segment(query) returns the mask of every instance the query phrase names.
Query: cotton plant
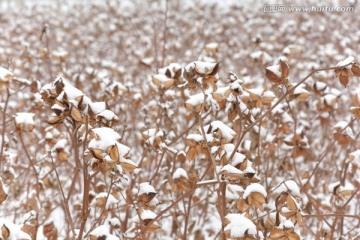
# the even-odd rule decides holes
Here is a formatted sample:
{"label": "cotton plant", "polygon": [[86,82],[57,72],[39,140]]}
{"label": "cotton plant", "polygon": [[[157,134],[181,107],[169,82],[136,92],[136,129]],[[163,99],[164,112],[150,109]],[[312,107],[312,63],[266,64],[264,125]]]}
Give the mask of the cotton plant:
{"label": "cotton plant", "polygon": [[[359,125],[359,89],[356,84],[359,71],[357,52],[358,31],[353,14],[301,14],[298,19],[288,18],[288,14],[266,14],[244,11],[239,16],[239,8],[205,2],[197,5],[176,3],[172,1],[141,3],[111,0],[106,3],[77,4],[57,6],[51,3],[32,7],[31,11],[19,11],[9,8],[1,19],[5,26],[0,37],[0,206],[0,237],[6,239],[254,239],[312,239],[357,238],[359,168],[358,145]],[[55,10],[59,15],[55,18],[51,17]]]}

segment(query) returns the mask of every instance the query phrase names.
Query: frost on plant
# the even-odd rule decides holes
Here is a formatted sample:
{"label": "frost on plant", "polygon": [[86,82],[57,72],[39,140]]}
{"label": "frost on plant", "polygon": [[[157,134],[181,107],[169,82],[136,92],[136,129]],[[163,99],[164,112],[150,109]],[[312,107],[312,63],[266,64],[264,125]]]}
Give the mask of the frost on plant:
{"label": "frost on plant", "polygon": [[52,1],[4,1],[0,6],[0,19],[2,26],[0,37],[0,239],[84,239],[88,240],[191,239],[269,239],[273,240],[324,239],[359,239],[360,136],[359,37],[357,14],[348,12],[299,12],[265,13],[260,3],[191,1],[64,1],[59,5]]}

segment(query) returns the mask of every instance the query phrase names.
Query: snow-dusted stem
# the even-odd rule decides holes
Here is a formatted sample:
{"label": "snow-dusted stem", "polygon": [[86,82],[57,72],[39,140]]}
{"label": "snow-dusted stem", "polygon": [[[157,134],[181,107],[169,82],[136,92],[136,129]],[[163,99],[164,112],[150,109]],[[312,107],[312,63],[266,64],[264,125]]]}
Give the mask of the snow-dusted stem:
{"label": "snow-dusted stem", "polygon": [[[101,212],[99,216],[96,220],[92,225],[85,235],[84,238],[85,238],[89,235],[91,231],[95,229],[96,226],[100,221],[103,217],[104,214],[106,210],[106,206],[111,192],[113,186],[115,182],[114,182],[112,178],[111,181],[109,189],[107,193],[105,203],[101,210]],[[79,237],[78,240],[81,240],[80,233],[82,236],[83,232],[83,231],[79,233]],[[85,218],[84,225],[83,227],[82,225],[82,230],[84,230],[85,222],[86,224],[86,220]],[[88,182],[90,183],[90,181]],[[90,186],[90,184],[88,185]]]}
{"label": "snow-dusted stem", "polygon": [[218,196],[219,196],[219,205],[220,215],[222,223],[221,234],[221,239],[226,240],[225,231],[224,229],[226,224],[225,223],[224,221],[226,214],[227,216],[226,196],[226,184],[227,183],[223,182],[220,184]]}
{"label": "snow-dusted stem", "polygon": [[193,192],[189,194],[188,206],[187,209],[185,219],[184,230],[183,239],[185,240],[187,239],[187,235],[188,229],[187,231],[188,226],[188,222],[190,214],[192,201]]}
{"label": "snow-dusted stem", "polygon": [[[159,212],[157,216],[148,223],[142,230],[142,232],[146,232],[147,229],[162,216],[171,209],[175,206],[186,197],[188,196],[198,187],[209,185],[217,184],[218,182],[218,181],[214,179],[214,180],[200,182],[198,183],[192,188],[184,193],[183,194],[182,196],[177,199],[164,209]],[[134,239],[136,239],[143,233],[139,232],[141,233],[137,233]]]}
{"label": "snow-dusted stem", "polygon": [[209,147],[206,135],[204,128],[203,120],[201,116],[202,110],[203,110],[206,103],[207,96],[204,91],[202,91],[204,95],[204,100],[200,110],[199,115],[196,116],[200,126],[201,133],[204,139],[205,144],[208,152],[209,157],[211,161],[211,163],[213,167],[214,173],[218,181],[219,183],[220,181],[220,179],[216,171],[216,165],[215,160],[212,155],[210,147]]}
{"label": "snow-dusted stem", "polygon": [[166,51],[167,35],[167,27],[168,11],[168,0],[165,0],[165,4],[164,21],[163,38],[163,43],[162,56],[162,60],[161,67],[164,67],[165,59],[166,55]]}
{"label": "snow-dusted stem", "polygon": [[[277,102],[273,105],[263,114],[257,119],[242,131],[242,134],[239,134],[235,141],[236,142],[235,147],[232,153],[229,158],[229,160],[231,160],[241,143],[245,136],[252,128],[258,124],[265,118],[270,115],[273,110],[281,103],[298,87],[302,84],[314,74],[323,71],[333,70],[337,68],[338,67],[328,67],[326,68],[322,68],[316,69],[312,71],[295,85],[295,86],[290,89],[287,88],[285,93],[281,96]],[[345,66],[350,65],[349,63]]]}
{"label": "snow-dusted stem", "polygon": [[5,141],[6,123],[6,113],[10,97],[10,92],[8,88],[6,88],[6,93],[7,93],[5,101],[4,109],[2,109],[3,116],[2,127],[1,140],[0,157],[0,169],[2,169],[4,160],[3,155]]}
{"label": "snow-dusted stem", "polygon": [[61,194],[62,198],[63,206],[65,213],[66,218],[71,231],[73,235],[74,237],[75,235],[74,226],[69,208],[69,205],[67,200],[66,199],[64,191],[62,186],[61,183],[58,172],[56,168],[57,167],[50,152],[49,151],[48,155],[52,162],[54,170]]}
{"label": "snow-dusted stem", "polygon": [[38,173],[35,166],[33,161],[32,160],[30,156],[23,140],[22,134],[20,131],[19,135],[20,141],[25,152],[25,153],[30,165],[34,172],[36,177],[37,182],[38,180]]}
{"label": "snow-dusted stem", "polygon": [[[319,159],[310,175],[305,184],[302,185],[305,186],[310,182],[310,181],[315,174],[319,166],[323,161],[327,155],[330,151],[331,147],[332,149],[336,141],[335,139],[334,139],[325,150]],[[352,119],[342,130],[342,132],[348,127],[352,124],[355,119]]]}

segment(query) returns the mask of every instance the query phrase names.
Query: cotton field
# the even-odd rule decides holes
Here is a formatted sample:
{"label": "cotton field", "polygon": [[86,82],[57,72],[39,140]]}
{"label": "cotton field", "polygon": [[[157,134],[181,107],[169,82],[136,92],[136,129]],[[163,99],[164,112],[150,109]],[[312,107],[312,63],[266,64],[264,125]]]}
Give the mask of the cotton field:
{"label": "cotton field", "polygon": [[360,52],[359,7],[356,2],[334,1],[323,2],[327,8],[316,2],[277,3],[262,1],[208,1],[142,0],[69,1],[1,1],[0,9],[0,240],[85,239],[92,240],[169,239],[248,239],[294,240],[307,239],[360,239],[360,212]]}

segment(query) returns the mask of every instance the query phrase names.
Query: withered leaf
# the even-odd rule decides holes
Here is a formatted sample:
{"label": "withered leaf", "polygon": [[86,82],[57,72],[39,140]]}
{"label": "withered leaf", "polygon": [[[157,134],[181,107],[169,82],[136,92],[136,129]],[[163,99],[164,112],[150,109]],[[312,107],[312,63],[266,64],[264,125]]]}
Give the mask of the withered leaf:
{"label": "withered leaf", "polygon": [[102,154],[103,156],[103,151],[100,149],[91,149],[91,152],[94,157],[100,160],[101,160],[103,159]]}
{"label": "withered leaf", "polygon": [[349,81],[349,77],[345,75],[340,74],[339,76],[339,80],[341,84],[345,87],[348,85]]}
{"label": "withered leaf", "polygon": [[1,228],[1,232],[4,239],[8,239],[10,235],[10,231],[9,230],[5,224],[3,224],[3,226]]}
{"label": "withered leaf", "polygon": [[71,117],[76,121],[78,122],[82,122],[82,116],[80,111],[74,106],[72,106],[70,112]]}
{"label": "withered leaf", "polygon": [[284,79],[288,78],[289,72],[289,67],[287,63],[281,60],[280,59],[279,63],[281,75],[282,78]]}
{"label": "withered leaf", "polygon": [[167,69],[165,73],[165,75],[169,78],[171,78],[171,73],[169,69]]}
{"label": "withered leaf", "polygon": [[219,69],[219,63],[216,63],[216,64],[211,72],[211,73],[208,74],[212,76],[213,76],[217,74]]}
{"label": "withered leaf", "polygon": [[300,236],[295,232],[293,231],[287,234],[287,236],[288,240],[300,240]]}
{"label": "withered leaf", "polygon": [[0,204],[4,202],[6,199],[8,195],[7,194],[4,190],[4,187],[2,182],[0,179]]}
{"label": "withered leaf", "polygon": [[46,121],[47,123],[52,125],[60,123],[63,121],[63,117],[61,116],[55,116],[51,117],[47,120]]}
{"label": "withered leaf", "polygon": [[273,83],[278,84],[282,83],[282,81],[276,74],[271,71],[267,69],[266,68],[266,72],[265,74],[268,80],[269,80]]}
{"label": "withered leaf", "polygon": [[122,168],[123,168],[125,172],[131,173],[139,166],[130,160],[125,160],[127,161],[121,161],[120,164]]}
{"label": "withered leaf", "polygon": [[359,77],[360,77],[360,67],[358,65],[354,64],[352,64],[352,66],[351,70],[354,76]]}
{"label": "withered leaf", "polygon": [[289,209],[293,211],[297,211],[297,205],[295,201],[297,201],[290,195],[288,195],[287,199],[286,203],[287,201],[287,205]]}
{"label": "withered leaf", "polygon": [[114,162],[118,162],[119,160],[119,153],[117,145],[115,144],[116,145],[109,146],[108,150],[108,154],[109,154],[111,158]]}
{"label": "withered leaf", "polygon": [[284,230],[274,227],[272,231],[271,232],[269,237],[274,239],[278,239],[284,237],[285,235],[285,234]]}
{"label": "withered leaf", "polygon": [[147,203],[151,201],[156,195],[158,193],[150,192],[148,193],[141,194],[138,198],[138,201],[143,203]]}

